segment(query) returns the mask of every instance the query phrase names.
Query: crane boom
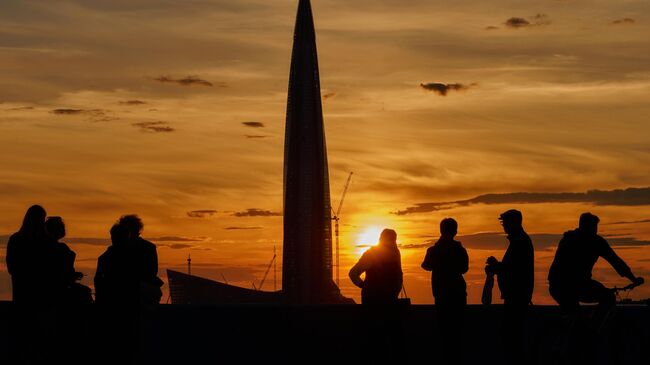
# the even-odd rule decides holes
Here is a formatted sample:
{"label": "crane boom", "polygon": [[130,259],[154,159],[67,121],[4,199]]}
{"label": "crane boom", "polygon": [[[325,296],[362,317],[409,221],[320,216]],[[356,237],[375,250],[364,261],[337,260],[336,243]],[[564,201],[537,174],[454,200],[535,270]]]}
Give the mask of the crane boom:
{"label": "crane boom", "polygon": [[351,171],[344,186],[344,187],[340,201],[336,212],[331,207],[333,215],[331,220],[334,220],[335,224],[336,251],[336,283],[337,287],[340,284],[339,279],[340,266],[339,257],[339,223],[340,217],[339,217],[343,204],[346,195],[353,173]]}
{"label": "crane boom", "polygon": [[350,172],[350,173],[347,180],[343,190],[342,196],[337,209],[335,216],[338,217],[340,214],[345,197],[353,174],[353,172]]}
{"label": "crane boom", "polygon": [[256,288],[256,290],[261,290],[264,283],[272,266],[276,259],[276,254],[274,253],[273,257],[267,268],[263,277],[260,283],[259,287]]}

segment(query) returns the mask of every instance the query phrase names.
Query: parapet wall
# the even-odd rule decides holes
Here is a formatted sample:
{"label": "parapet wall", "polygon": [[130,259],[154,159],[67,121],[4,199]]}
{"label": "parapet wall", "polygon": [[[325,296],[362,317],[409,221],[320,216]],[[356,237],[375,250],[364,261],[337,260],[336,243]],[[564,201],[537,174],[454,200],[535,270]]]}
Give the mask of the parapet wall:
{"label": "parapet wall", "polygon": [[[321,306],[242,305],[202,306],[161,305],[154,309],[141,312],[132,342],[138,354],[133,363],[148,364],[266,363],[271,364],[297,360],[301,363],[324,362],[365,364],[393,362],[403,364],[439,363],[440,343],[436,328],[435,305],[416,305],[393,311],[382,308],[367,308],[357,305]],[[595,338],[592,351],[598,353],[602,364],[650,364],[650,306],[618,306],[614,316],[603,333]],[[457,340],[463,344],[463,357],[466,364],[502,364],[500,327],[502,307],[498,305],[487,307],[471,305],[467,307],[463,336]],[[565,322],[556,306],[536,306],[531,309],[526,340],[531,356],[530,364],[554,364]],[[78,314],[85,320],[76,331],[80,338],[98,339],[106,318],[93,306]],[[11,341],[7,319],[11,317],[14,309],[11,303],[1,302],[0,310],[0,354],[8,354]],[[95,358],[112,346],[99,340],[84,345],[89,358]]]}

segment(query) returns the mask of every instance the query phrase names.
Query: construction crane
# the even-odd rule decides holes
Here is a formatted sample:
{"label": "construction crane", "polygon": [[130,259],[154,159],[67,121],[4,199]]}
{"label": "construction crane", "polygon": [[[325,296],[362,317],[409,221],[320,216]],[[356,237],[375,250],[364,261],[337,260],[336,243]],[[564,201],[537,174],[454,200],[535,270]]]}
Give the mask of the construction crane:
{"label": "construction crane", "polygon": [[259,285],[259,287],[255,287],[255,285],[253,282],[253,288],[258,291],[261,290],[268,275],[271,268],[272,266],[273,268],[276,259],[276,255],[275,250],[274,248],[274,254],[272,258],[272,259],[267,267],[263,277]]}
{"label": "construction crane", "polygon": [[350,172],[346,181],[338,207],[335,212],[331,207],[333,215],[331,219],[335,221],[335,232],[336,246],[335,250],[336,254],[336,281],[337,287],[339,284],[339,273],[340,269],[339,260],[339,225],[340,215],[343,203],[353,174],[353,172]]}

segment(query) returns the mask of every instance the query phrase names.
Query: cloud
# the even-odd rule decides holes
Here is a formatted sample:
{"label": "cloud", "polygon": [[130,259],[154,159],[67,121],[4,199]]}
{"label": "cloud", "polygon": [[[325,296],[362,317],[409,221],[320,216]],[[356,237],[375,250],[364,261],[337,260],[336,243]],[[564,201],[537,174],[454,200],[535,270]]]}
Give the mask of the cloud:
{"label": "cloud", "polygon": [[248,139],[260,139],[267,138],[270,136],[264,135],[246,135],[244,136]]}
{"label": "cloud", "polygon": [[51,111],[53,114],[66,115],[74,115],[81,114],[85,112],[85,110],[81,109],[76,109],[62,108],[58,108],[60,109],[55,109]]}
{"label": "cloud", "polygon": [[147,104],[147,102],[139,100],[128,100],[124,101],[120,101],[119,104],[126,105],[140,105]]}
{"label": "cloud", "polygon": [[523,28],[527,27],[540,26],[547,25],[551,23],[546,14],[536,14],[536,15],[527,19],[520,17],[512,17],[506,20],[507,21],[503,24],[507,27],[515,29]]}
{"label": "cloud", "polygon": [[158,133],[163,132],[174,132],[175,128],[169,126],[167,122],[161,121],[157,121],[155,122],[144,122],[132,123],[132,126],[139,127],[141,131],[146,132],[154,132]]}
{"label": "cloud", "polygon": [[243,122],[241,123],[247,127],[256,128],[263,128],[265,127],[264,123],[260,122],[253,121],[249,121],[247,122]]}
{"label": "cloud", "polygon": [[277,216],[281,216],[282,214],[277,212],[273,212],[268,210],[264,210],[252,208],[241,212],[235,212],[231,215],[237,217],[264,217]]}
{"label": "cloud", "polygon": [[337,94],[334,92],[330,92],[323,94],[322,97],[325,101],[326,100],[335,96]]}
{"label": "cloud", "polygon": [[195,218],[203,218],[210,217],[218,213],[218,211],[216,210],[196,210],[192,211],[189,211],[186,213],[188,217]]}
{"label": "cloud", "polygon": [[612,21],[610,24],[613,25],[628,25],[636,23],[635,19],[629,18],[620,18],[622,19],[617,19]]}
{"label": "cloud", "polygon": [[197,76],[188,76],[184,78],[179,79],[175,79],[167,76],[159,76],[161,77],[154,78],[154,80],[163,83],[175,83],[179,85],[186,86],[198,85],[212,87],[213,85],[212,83],[206,80],[198,78]]}
{"label": "cloud", "polygon": [[100,109],[85,109],[63,108],[58,108],[50,111],[51,113],[62,116],[70,116],[83,115],[88,117],[87,121],[96,122],[102,122],[111,121],[119,119],[119,118],[112,116],[107,116],[107,111]]}
{"label": "cloud", "polygon": [[[455,239],[462,243],[465,248],[481,250],[504,250],[508,245],[508,241],[505,234],[497,232],[486,232],[459,236]],[[562,238],[564,234],[550,233],[538,233],[529,235],[536,250],[542,250],[556,247],[558,243]],[[612,237],[605,237],[611,245],[615,247],[634,246],[650,246],[650,241],[640,240],[630,236],[614,236]],[[420,243],[408,244],[399,245],[403,249],[422,249],[432,245],[437,241],[437,237]]]}
{"label": "cloud", "polygon": [[446,96],[449,91],[464,91],[476,86],[478,85],[474,83],[468,85],[459,83],[443,84],[445,83],[421,83],[420,86],[422,88],[433,92],[441,96]]}
{"label": "cloud", "polygon": [[523,18],[517,17],[512,17],[507,20],[504,24],[508,27],[515,28],[526,27],[531,25],[529,21]]}
{"label": "cloud", "polygon": [[471,199],[446,202],[440,202],[420,203],[406,209],[393,212],[393,214],[402,215],[431,212],[445,210],[478,204],[524,204],[547,203],[587,203],[600,206],[633,206],[650,205],[650,187],[644,188],[628,188],[624,190],[620,189],[607,191],[597,190],[591,190],[584,193],[570,193],[566,192],[554,193],[539,193],[523,192],[480,195]]}
{"label": "cloud", "polygon": [[487,26],[483,29],[488,30],[496,30],[500,28],[496,26],[495,26]]}
{"label": "cloud", "polygon": [[82,109],[62,108],[59,108],[51,110],[51,113],[59,115],[78,115],[83,114],[100,115],[104,115],[105,113],[103,110],[99,109]]}
{"label": "cloud", "polygon": [[618,225],[631,224],[635,224],[650,223],[650,219],[642,219],[644,220],[626,221],[621,221],[609,223],[604,223],[604,225]]}
{"label": "cloud", "polygon": [[148,240],[156,242],[203,242],[209,239],[208,237],[195,237],[175,236],[161,236],[163,237],[159,237],[147,238]]}
{"label": "cloud", "polygon": [[193,246],[188,244],[176,243],[174,244],[166,245],[166,247],[168,247],[172,249],[181,249],[192,248]]}
{"label": "cloud", "polygon": [[31,110],[35,109],[34,107],[30,106],[24,106],[20,107],[16,107],[8,109],[5,110],[9,111],[18,111]]}
{"label": "cloud", "polygon": [[236,226],[233,226],[224,228],[226,230],[259,230],[264,228],[259,226],[241,227]]}

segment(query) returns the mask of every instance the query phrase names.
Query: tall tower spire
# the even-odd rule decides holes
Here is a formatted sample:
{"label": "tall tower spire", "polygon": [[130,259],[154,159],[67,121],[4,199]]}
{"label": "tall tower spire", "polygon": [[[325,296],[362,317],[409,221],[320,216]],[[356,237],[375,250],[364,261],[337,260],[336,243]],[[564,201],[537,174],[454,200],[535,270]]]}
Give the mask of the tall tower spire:
{"label": "tall tower spire", "polygon": [[300,0],[295,25],[287,105],[285,137],[284,188],[284,236],[282,289],[288,301],[298,303],[319,303],[332,301],[333,294],[338,292],[332,280],[332,255],[329,177],[321,101],[319,72],[313,18],[310,0]]}

